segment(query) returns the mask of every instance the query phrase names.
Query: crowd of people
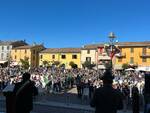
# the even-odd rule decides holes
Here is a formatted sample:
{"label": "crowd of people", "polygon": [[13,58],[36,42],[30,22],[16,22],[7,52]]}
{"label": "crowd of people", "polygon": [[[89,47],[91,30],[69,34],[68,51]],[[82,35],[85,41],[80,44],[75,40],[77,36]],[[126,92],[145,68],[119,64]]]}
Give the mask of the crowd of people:
{"label": "crowd of people", "polygon": [[[69,69],[50,67],[39,67],[37,68],[32,68],[27,71],[31,73],[31,80],[35,81],[35,86],[39,88],[39,93],[61,93],[66,91],[69,89],[73,88],[77,88],[77,93],[79,98],[84,99],[91,99],[95,90],[96,89],[104,85],[100,78],[102,77],[105,70],[98,70],[78,69]],[[133,87],[137,87],[141,99],[141,103],[143,103],[144,98],[143,100],[144,79],[144,72],[126,71],[118,70],[120,71],[113,71],[114,78],[113,83],[113,88],[118,90],[123,93],[124,103],[124,110],[126,110],[129,103],[130,103],[133,92],[132,91]],[[24,70],[18,67],[7,67],[5,68],[0,68],[0,91],[1,91],[9,84],[13,84],[21,81],[22,75],[26,70]]]}

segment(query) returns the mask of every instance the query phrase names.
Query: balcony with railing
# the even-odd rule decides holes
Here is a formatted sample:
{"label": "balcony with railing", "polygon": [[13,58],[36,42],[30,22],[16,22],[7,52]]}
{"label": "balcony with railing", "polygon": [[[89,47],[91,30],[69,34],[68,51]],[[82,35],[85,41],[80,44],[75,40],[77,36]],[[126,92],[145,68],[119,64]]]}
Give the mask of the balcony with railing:
{"label": "balcony with railing", "polygon": [[110,60],[112,59],[107,55],[103,56],[98,56],[98,60],[104,61],[107,60],[105,61]]}
{"label": "balcony with railing", "polygon": [[144,58],[149,57],[150,57],[150,52],[145,52],[147,53],[139,53],[140,57]]}

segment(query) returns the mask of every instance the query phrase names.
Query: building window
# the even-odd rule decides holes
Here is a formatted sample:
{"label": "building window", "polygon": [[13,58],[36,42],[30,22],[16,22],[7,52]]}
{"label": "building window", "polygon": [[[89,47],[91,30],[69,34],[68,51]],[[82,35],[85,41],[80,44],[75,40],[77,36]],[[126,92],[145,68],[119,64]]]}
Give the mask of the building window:
{"label": "building window", "polygon": [[133,53],[134,53],[134,48],[131,48],[130,52]]}
{"label": "building window", "polygon": [[2,46],[2,50],[4,50],[4,46]]}
{"label": "building window", "polygon": [[15,54],[15,59],[17,59],[17,56]]}
{"label": "building window", "polygon": [[55,55],[52,55],[52,59],[55,59]]}
{"label": "building window", "polygon": [[1,59],[3,59],[4,55],[5,54],[1,53]]}
{"label": "building window", "polygon": [[147,47],[143,48],[142,53],[145,54],[146,54],[146,48]]}
{"label": "building window", "polygon": [[148,59],[144,58],[143,57],[142,62],[147,62],[147,60]]}
{"label": "building window", "polygon": [[72,55],[72,59],[77,59],[77,55]]}
{"label": "building window", "polygon": [[132,56],[130,59],[130,63],[133,64],[134,62],[134,58]]}
{"label": "building window", "polygon": [[122,62],[122,58],[120,58],[119,57],[118,62]]}
{"label": "building window", "polygon": [[40,59],[43,59],[43,55],[40,55]]}
{"label": "building window", "polygon": [[86,61],[90,62],[91,64],[91,57],[86,57]]}
{"label": "building window", "polygon": [[103,59],[102,62],[101,60],[102,64],[106,64],[106,63]]}
{"label": "building window", "polygon": [[33,56],[33,62],[35,60],[35,56]]}
{"label": "building window", "polygon": [[33,54],[37,53],[35,52],[37,51],[33,50]]}
{"label": "building window", "polygon": [[7,46],[7,50],[9,50],[9,46]]}
{"label": "building window", "polygon": [[7,59],[9,57],[9,53],[7,53]]}
{"label": "building window", "polygon": [[63,59],[66,59],[66,55],[61,55],[62,60]]}
{"label": "building window", "polygon": [[100,59],[98,62],[101,66],[103,63]]}
{"label": "building window", "polygon": [[27,51],[25,48],[25,53],[26,55]]}
{"label": "building window", "polygon": [[90,50],[87,50],[87,54],[90,54]]}

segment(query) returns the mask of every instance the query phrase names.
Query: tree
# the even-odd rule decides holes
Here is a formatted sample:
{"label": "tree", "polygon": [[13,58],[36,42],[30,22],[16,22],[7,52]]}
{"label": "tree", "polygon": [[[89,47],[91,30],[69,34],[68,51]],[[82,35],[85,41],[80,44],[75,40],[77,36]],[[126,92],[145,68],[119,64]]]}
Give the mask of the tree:
{"label": "tree", "polygon": [[78,67],[77,64],[76,64],[72,61],[68,64],[72,67],[70,68],[77,68]]}
{"label": "tree", "polygon": [[88,61],[86,61],[82,64],[84,68],[88,68],[91,63]]}
{"label": "tree", "polygon": [[43,61],[43,65],[46,66],[48,65],[48,61]]}
{"label": "tree", "polygon": [[128,63],[124,63],[122,66],[122,67],[124,70],[128,68],[129,67]]}
{"label": "tree", "polygon": [[57,66],[61,63],[58,61],[54,61],[53,64]]}
{"label": "tree", "polygon": [[64,64],[60,64],[59,67],[61,67],[65,68],[65,64],[63,63]]}
{"label": "tree", "polygon": [[74,69],[79,67],[77,66],[79,65],[75,64],[71,66],[73,67],[71,68],[75,68]]}
{"label": "tree", "polygon": [[92,68],[96,66],[94,63],[92,65],[90,61],[86,61],[82,64],[84,68],[92,69]]}
{"label": "tree", "polygon": [[20,61],[22,65],[23,68],[25,69],[29,69],[30,65],[29,64],[29,60],[28,62],[29,58],[27,57],[23,58],[25,59],[20,59]]}

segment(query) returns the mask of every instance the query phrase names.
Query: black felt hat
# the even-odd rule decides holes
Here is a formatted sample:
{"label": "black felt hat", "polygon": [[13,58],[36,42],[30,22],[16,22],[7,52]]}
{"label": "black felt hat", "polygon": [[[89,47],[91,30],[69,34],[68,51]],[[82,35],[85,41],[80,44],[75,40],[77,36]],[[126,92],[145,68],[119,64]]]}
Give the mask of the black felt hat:
{"label": "black felt hat", "polygon": [[31,75],[29,74],[31,73],[25,72],[23,75],[23,79],[24,81],[29,80]]}
{"label": "black felt hat", "polygon": [[113,74],[112,76],[112,71],[108,70],[106,70],[101,78],[101,80],[113,80],[114,78]]}

